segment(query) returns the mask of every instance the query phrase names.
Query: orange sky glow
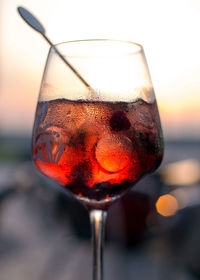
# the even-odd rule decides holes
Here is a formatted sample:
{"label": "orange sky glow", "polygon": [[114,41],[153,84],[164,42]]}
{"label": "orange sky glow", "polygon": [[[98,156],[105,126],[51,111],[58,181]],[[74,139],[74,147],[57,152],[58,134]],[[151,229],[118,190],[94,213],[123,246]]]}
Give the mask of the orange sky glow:
{"label": "orange sky glow", "polygon": [[200,23],[200,2],[196,0],[170,0],[166,1],[154,0],[142,0],[138,1],[126,0],[122,1],[106,0],[99,1],[87,0],[83,1],[79,0],[69,1],[61,0],[35,1],[27,0],[1,0],[2,19],[0,65],[1,70],[0,101],[0,132],[9,132],[31,133],[35,109],[43,71],[49,47],[44,40],[21,20],[16,11],[16,7],[20,5],[29,9],[42,21],[50,38],[56,43],[70,40],[96,38],[123,39],[143,44],[153,82],[160,111],[165,137],[171,138],[188,137],[200,139],[200,40],[198,35]]}

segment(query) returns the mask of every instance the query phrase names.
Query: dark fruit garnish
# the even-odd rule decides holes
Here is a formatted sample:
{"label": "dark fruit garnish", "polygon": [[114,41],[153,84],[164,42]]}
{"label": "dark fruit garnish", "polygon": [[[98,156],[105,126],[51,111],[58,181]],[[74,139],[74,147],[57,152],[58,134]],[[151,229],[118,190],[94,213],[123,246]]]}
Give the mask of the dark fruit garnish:
{"label": "dark fruit garnish", "polygon": [[117,131],[128,130],[131,126],[131,124],[125,113],[122,111],[117,111],[115,112],[114,112],[110,120],[110,126],[112,130]]}

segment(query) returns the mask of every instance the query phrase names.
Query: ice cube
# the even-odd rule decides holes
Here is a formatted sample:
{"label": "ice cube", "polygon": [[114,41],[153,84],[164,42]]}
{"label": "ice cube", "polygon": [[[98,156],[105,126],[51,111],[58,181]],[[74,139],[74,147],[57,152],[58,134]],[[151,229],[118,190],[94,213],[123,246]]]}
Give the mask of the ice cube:
{"label": "ice cube", "polygon": [[46,126],[44,127],[39,129],[38,133],[35,138],[35,140],[33,143],[34,149],[43,154],[49,163],[58,163],[64,151],[65,147],[65,146],[69,141],[69,136],[65,130],[59,127],[53,126]]}
{"label": "ice cube", "polygon": [[81,125],[84,121],[84,109],[81,103],[75,102],[77,103],[70,102],[66,100],[62,99],[64,100],[53,100],[48,102],[48,107],[45,118],[44,119],[44,124],[48,124],[49,123],[52,125],[70,130],[70,131],[74,131],[76,129],[80,128]]}
{"label": "ice cube", "polygon": [[85,130],[87,134],[92,135],[98,135],[109,131],[109,121],[111,114],[111,110],[107,104],[100,102],[90,102],[86,103],[84,108],[85,116],[85,120],[81,127]]}
{"label": "ice cube", "polygon": [[106,171],[113,172],[118,172],[125,168],[131,161],[133,149],[133,146],[131,141],[128,137],[121,135],[117,135],[107,134],[98,141],[96,148],[95,155],[96,155],[96,159],[102,168],[103,167]]}
{"label": "ice cube", "polygon": [[136,131],[145,130],[145,131],[153,128],[155,124],[154,116],[153,105],[151,104],[149,104],[141,100],[140,100],[133,104],[132,105],[132,109],[131,107],[129,112],[130,116],[131,121],[132,119],[133,126]]}

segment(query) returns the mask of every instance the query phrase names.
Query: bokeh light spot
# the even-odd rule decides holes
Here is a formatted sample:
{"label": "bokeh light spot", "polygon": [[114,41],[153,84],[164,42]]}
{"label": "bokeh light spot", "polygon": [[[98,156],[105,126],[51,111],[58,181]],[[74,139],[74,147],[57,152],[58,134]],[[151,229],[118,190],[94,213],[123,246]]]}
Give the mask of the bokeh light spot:
{"label": "bokeh light spot", "polygon": [[178,203],[175,197],[171,195],[167,194],[159,197],[156,203],[156,209],[159,214],[166,217],[168,216],[172,216],[173,215],[177,212],[178,208]]}

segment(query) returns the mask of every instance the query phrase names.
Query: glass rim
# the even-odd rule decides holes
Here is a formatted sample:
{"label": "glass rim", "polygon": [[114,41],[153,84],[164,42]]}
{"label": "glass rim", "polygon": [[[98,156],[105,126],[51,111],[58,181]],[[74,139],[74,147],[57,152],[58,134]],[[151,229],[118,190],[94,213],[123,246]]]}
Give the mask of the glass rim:
{"label": "glass rim", "polygon": [[[124,56],[135,55],[143,52],[143,47],[141,44],[127,40],[115,39],[78,39],[80,40],[75,40],[65,41],[57,43],[50,47],[50,51],[53,50],[53,47],[57,47],[67,45],[73,43],[91,42],[112,42],[121,43],[134,46],[138,48],[139,49],[133,50],[123,54],[118,56]],[[79,54],[73,55],[67,54],[68,57],[77,57],[77,56],[81,58],[81,57],[90,58],[88,57],[93,57],[93,55],[83,55]],[[98,56],[101,57],[101,56],[102,55]]]}

